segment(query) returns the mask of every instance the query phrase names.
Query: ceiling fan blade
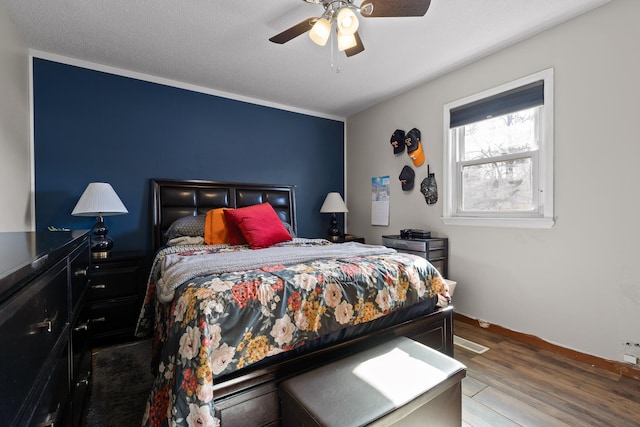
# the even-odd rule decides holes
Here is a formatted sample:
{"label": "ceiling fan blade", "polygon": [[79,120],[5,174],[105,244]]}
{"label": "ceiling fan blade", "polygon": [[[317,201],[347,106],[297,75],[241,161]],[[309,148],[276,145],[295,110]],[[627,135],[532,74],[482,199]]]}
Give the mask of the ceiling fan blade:
{"label": "ceiling fan blade", "polygon": [[365,50],[364,46],[358,32],[355,32],[354,34],[356,41],[357,44],[353,47],[345,50],[346,57],[350,57],[360,53]]}
{"label": "ceiling fan blade", "polygon": [[270,38],[269,40],[274,43],[283,44],[304,33],[310,30],[318,18],[313,17],[307,19],[303,21]]}
{"label": "ceiling fan blade", "polygon": [[364,0],[360,7],[362,15],[366,17],[397,17],[420,16],[424,16],[430,6],[431,0]]}

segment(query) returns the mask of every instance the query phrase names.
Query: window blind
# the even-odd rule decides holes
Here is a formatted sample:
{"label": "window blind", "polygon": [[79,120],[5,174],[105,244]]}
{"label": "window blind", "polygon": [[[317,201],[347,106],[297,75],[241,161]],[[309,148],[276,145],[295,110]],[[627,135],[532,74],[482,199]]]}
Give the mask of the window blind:
{"label": "window blind", "polygon": [[450,110],[450,128],[453,128],[488,119],[489,118],[507,114],[537,106],[544,105],[544,81],[540,80],[520,87],[463,105]]}

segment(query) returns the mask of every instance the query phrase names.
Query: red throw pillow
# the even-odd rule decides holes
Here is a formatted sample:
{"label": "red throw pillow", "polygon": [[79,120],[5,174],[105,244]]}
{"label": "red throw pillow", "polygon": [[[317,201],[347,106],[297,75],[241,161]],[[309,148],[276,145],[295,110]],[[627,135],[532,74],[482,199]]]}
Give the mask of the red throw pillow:
{"label": "red throw pillow", "polygon": [[231,210],[224,211],[225,216],[229,230],[230,244],[241,244],[245,242],[235,243],[237,236],[233,236],[231,223],[237,225],[243,237],[252,249],[266,248],[278,243],[292,240],[292,237],[283,225],[282,222],[273,208],[268,202],[260,204]]}
{"label": "red throw pillow", "polygon": [[239,245],[247,243],[239,227],[239,222],[240,218],[233,214],[235,211],[235,209],[229,209],[224,211],[224,214],[228,233],[229,243],[232,245]]}

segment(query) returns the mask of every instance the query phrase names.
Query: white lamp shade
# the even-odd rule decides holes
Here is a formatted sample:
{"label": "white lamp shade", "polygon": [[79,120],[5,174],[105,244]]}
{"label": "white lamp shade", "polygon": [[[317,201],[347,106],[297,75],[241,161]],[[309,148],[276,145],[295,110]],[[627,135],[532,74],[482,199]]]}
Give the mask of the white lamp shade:
{"label": "white lamp shade", "polygon": [[319,18],[313,26],[309,33],[309,36],[313,42],[320,46],[324,46],[327,42],[330,36],[331,32],[331,23],[325,18]]}
{"label": "white lamp shade", "polygon": [[337,25],[339,30],[344,34],[348,34],[353,35],[357,30],[359,26],[359,22],[356,15],[351,9],[347,7],[342,7],[339,11],[337,15]]}
{"label": "white lamp shade", "polygon": [[81,196],[72,212],[73,216],[109,216],[129,213],[128,211],[110,184],[106,183],[95,182],[89,184]]}
{"label": "white lamp shade", "polygon": [[357,42],[356,38],[355,38],[354,34],[346,34],[340,31],[338,31],[338,37],[337,35],[338,43],[338,49],[340,52],[353,47],[356,46]]}
{"label": "white lamp shade", "polygon": [[328,193],[322,206],[320,210],[321,213],[336,213],[349,212],[341,196],[337,191]]}

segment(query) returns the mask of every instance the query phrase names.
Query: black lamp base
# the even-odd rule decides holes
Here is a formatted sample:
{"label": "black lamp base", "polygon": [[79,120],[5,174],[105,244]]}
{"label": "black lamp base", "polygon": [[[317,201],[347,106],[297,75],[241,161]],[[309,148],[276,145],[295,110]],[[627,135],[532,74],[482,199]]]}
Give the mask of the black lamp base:
{"label": "black lamp base", "polygon": [[338,225],[337,218],[335,213],[332,213],[331,222],[330,221],[330,226],[327,233],[329,237],[338,237],[342,236],[342,233],[338,227]]}
{"label": "black lamp base", "polygon": [[106,236],[108,230],[103,220],[102,215],[99,215],[96,223],[92,229],[93,235],[91,238],[91,249],[93,258],[97,258],[99,259],[108,257],[110,252],[113,247],[113,241],[110,237]]}

